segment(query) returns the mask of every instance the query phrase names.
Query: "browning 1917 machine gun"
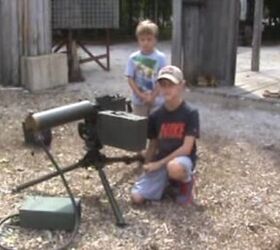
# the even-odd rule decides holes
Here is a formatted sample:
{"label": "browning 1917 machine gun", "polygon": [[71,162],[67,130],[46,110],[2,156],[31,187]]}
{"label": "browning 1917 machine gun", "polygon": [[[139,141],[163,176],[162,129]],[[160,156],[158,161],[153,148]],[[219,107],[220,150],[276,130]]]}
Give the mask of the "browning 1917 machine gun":
{"label": "browning 1917 machine gun", "polygon": [[108,164],[118,162],[123,162],[127,164],[137,161],[143,161],[142,157],[136,153],[134,156],[108,157],[100,152],[103,145],[108,145],[126,150],[137,152],[145,148],[146,144],[147,118],[136,116],[130,113],[123,111],[116,111],[102,110],[97,103],[92,103],[89,101],[82,101],[76,103],[36,113],[30,114],[24,122],[24,128],[25,132],[32,133],[38,141],[53,164],[57,167],[57,163],[44,142],[46,142],[45,134],[41,132],[54,127],[71,122],[81,120],[85,121],[78,123],[78,130],[80,137],[84,140],[86,148],[86,152],[83,158],[76,163],[70,166],[62,168],[58,168],[62,171],[56,171],[16,187],[13,191],[17,192],[42,182],[50,179],[54,177],[81,167],[87,167],[92,166],[97,170],[115,216],[117,226],[124,226],[125,222],[121,211],[115,199],[110,186],[103,169]]}

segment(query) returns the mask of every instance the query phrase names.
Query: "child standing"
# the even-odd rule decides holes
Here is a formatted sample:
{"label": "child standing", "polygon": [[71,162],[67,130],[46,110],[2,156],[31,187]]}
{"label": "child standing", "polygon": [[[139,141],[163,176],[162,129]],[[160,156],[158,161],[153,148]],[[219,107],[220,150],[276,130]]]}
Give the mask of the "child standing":
{"label": "child standing", "polygon": [[146,163],[143,167],[145,172],[136,183],[132,190],[132,201],[135,203],[141,203],[146,200],[160,200],[168,184],[172,183],[177,191],[176,197],[176,201],[181,204],[189,204],[192,200],[193,172],[196,160],[196,140],[199,136],[199,118],[198,111],[190,107],[183,99],[185,83],[181,70],[174,66],[167,66],[159,71],[158,80],[160,91],[164,98],[164,104],[149,116],[148,121],[148,134],[149,142],[145,157]]}
{"label": "child standing", "polygon": [[139,46],[139,50],[131,54],[125,71],[125,75],[127,76],[129,85],[132,91],[132,100],[133,110],[134,114],[142,116],[148,116],[151,110],[163,103],[163,98],[159,95],[159,91],[156,83],[157,75],[160,69],[166,65],[166,59],[165,54],[156,49],[158,33],[158,26],[154,23],[148,20],[139,23],[136,29],[136,35]]}

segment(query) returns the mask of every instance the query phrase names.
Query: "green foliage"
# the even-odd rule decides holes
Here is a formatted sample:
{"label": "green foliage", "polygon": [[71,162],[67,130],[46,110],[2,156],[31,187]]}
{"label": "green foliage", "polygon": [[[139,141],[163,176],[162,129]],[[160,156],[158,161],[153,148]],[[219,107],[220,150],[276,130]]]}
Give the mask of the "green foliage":
{"label": "green foliage", "polygon": [[171,28],[172,0],[120,0],[121,9],[120,10],[120,14],[121,32],[124,34],[134,35],[135,28],[139,21],[146,19],[149,19],[153,21],[158,24],[163,34],[169,36]]}
{"label": "green foliage", "polygon": [[280,1],[278,0],[265,0],[265,5],[268,9],[269,11],[269,15],[271,18],[275,18],[280,17]]}

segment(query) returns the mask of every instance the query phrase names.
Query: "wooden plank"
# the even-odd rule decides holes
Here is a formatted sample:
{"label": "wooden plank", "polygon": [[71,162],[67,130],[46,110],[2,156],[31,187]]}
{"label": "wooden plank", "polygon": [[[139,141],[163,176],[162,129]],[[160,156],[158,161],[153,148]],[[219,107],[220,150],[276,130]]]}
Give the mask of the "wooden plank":
{"label": "wooden plank", "polygon": [[216,66],[220,59],[220,55],[219,51],[222,45],[222,41],[223,37],[219,40],[217,36],[216,37],[215,30],[221,30],[221,22],[218,21],[218,18],[223,19],[222,14],[223,16],[223,11],[221,11],[221,7],[219,1],[214,1],[206,7],[205,21],[205,31],[203,49],[203,74],[205,74],[212,78],[219,79],[222,77],[220,72],[225,65],[220,65],[219,69]]}
{"label": "wooden plank", "polygon": [[22,0],[22,10],[23,8],[22,15],[23,15],[22,20],[22,38],[23,56],[33,56],[47,54],[51,53],[51,12],[50,14],[51,9],[49,0]]}
{"label": "wooden plank", "polygon": [[49,54],[51,53],[52,45],[52,36],[51,19],[51,1],[49,0],[43,0],[44,12],[43,10],[44,16],[44,23],[45,27],[44,32],[45,33],[44,38],[45,36],[44,43],[45,49],[44,53]]}
{"label": "wooden plank", "polygon": [[226,54],[225,58],[229,59],[224,64],[228,66],[225,69],[225,85],[234,85],[235,81],[236,70],[237,54],[238,45],[239,29],[240,3],[239,1],[229,1],[228,5],[228,9],[227,13],[229,17],[229,21],[228,25],[231,32],[228,33],[228,37],[227,44]]}
{"label": "wooden plank", "polygon": [[256,0],[255,3],[254,24],[253,33],[253,41],[252,56],[251,67],[252,71],[259,71],[260,57],[260,51],[262,39],[262,24],[263,14],[264,0]]}
{"label": "wooden plank", "polygon": [[29,29],[28,14],[28,1],[30,0],[22,0],[22,35],[22,55],[24,56],[28,56],[29,52],[28,46],[29,40],[29,35],[28,37]]}
{"label": "wooden plank", "polygon": [[51,52],[50,10],[49,5],[49,0],[0,0],[0,66],[0,82],[6,85],[20,85],[20,56],[36,56],[40,54],[47,54]]}
{"label": "wooden plank", "polygon": [[203,22],[203,34],[204,38],[201,50],[202,50],[201,55],[202,56],[201,60],[202,64],[200,65],[201,69],[201,74],[204,76],[219,78],[219,72],[216,66],[218,62],[219,58],[219,48],[221,45],[222,39],[218,39],[217,35],[215,34],[215,30],[220,30],[221,21],[220,23],[217,18],[222,19],[220,11],[221,5],[217,0],[213,0],[210,4],[208,1],[202,16]]}
{"label": "wooden plank", "polygon": [[37,41],[38,51],[38,55],[41,55],[46,54],[45,41],[45,27],[44,12],[44,8],[43,1],[45,0],[36,0],[36,4],[37,28]]}
{"label": "wooden plank", "polygon": [[19,51],[19,41],[18,22],[18,2],[16,1],[10,1],[12,7],[11,12],[12,18],[11,16],[11,21],[10,32],[12,36],[11,43],[11,66],[10,64],[11,70],[11,84],[14,85],[19,85],[19,73],[20,63],[19,58],[20,60]]}
{"label": "wooden plank", "polygon": [[199,68],[200,56],[200,48],[199,44],[200,32],[200,8],[196,5],[188,5],[183,8],[184,13],[183,18],[183,31],[184,29],[183,38],[184,43],[183,60],[184,65],[183,69],[186,79],[190,84],[194,84],[198,76],[200,67]]}
{"label": "wooden plank", "polygon": [[48,0],[42,0],[38,1],[41,14],[42,15],[38,17],[39,19],[38,23],[42,27],[38,29],[39,33],[39,35],[38,33],[40,43],[39,44],[40,46],[39,51],[40,55],[47,54],[51,53],[50,52],[50,42],[47,40],[50,40],[50,23],[51,21],[48,14],[50,11],[49,7],[47,4]]}
{"label": "wooden plank", "polygon": [[68,61],[69,73],[69,81],[72,82],[79,82],[84,80],[82,74],[79,61],[77,46],[77,42],[73,37],[73,32],[72,30],[68,30],[67,52]]}
{"label": "wooden plank", "polygon": [[[18,62],[19,57],[18,40],[18,31],[17,10],[17,1],[10,1],[10,9],[9,7],[10,13],[9,22],[9,26],[5,27],[6,30],[5,33],[10,38],[9,40],[8,51],[9,55],[6,55],[10,57],[10,58],[8,66],[9,74],[7,84],[16,85],[19,79],[18,78],[18,71],[19,67]],[[7,34],[8,30],[6,29],[9,29],[9,35]]]}
{"label": "wooden plank", "polygon": [[198,88],[198,90],[204,93],[217,94],[225,96],[233,96],[237,97],[250,96],[255,94],[253,93],[258,93],[275,86],[276,84],[275,82],[267,81],[265,82],[257,82],[253,84],[245,86],[240,87],[238,86],[228,87],[230,86],[224,86],[217,88]]}
{"label": "wooden plank", "polygon": [[18,8],[18,13],[17,11],[18,19],[18,24],[17,22],[18,27],[19,45],[18,43],[19,51],[19,55],[20,57],[23,53],[23,26],[24,18],[23,20],[24,15],[23,14],[24,6],[23,4],[24,0],[17,0]]}
{"label": "wooden plank", "polygon": [[238,23],[239,17],[238,13],[239,7],[239,1],[208,0],[204,8],[201,17],[203,21],[203,28],[202,32],[204,37],[201,47],[202,52],[201,53],[200,70],[202,75],[215,80],[222,85],[230,86],[234,84],[236,65],[237,44],[238,28]]}
{"label": "wooden plank", "polygon": [[29,30],[28,28],[28,56],[35,56],[39,54],[38,47],[38,35],[37,16],[37,1],[39,0],[29,0],[28,3],[28,10],[27,17]]}
{"label": "wooden plank", "polygon": [[19,67],[18,65],[19,71],[19,85],[23,85],[23,80],[25,76],[23,74],[24,71],[22,67],[22,56],[24,56],[25,50],[25,46],[27,42],[25,33],[26,35],[25,27],[26,29],[25,14],[25,2],[28,0],[17,0],[18,4],[18,33],[19,39],[18,43],[19,51]]}
{"label": "wooden plank", "polygon": [[2,20],[3,15],[2,12],[2,4],[3,0],[0,0],[0,85],[3,84],[3,75],[2,71],[3,67],[3,59],[2,59],[3,57],[2,52],[3,48],[2,43],[3,36],[2,31],[3,31],[2,24],[3,23]]}
{"label": "wooden plank", "polygon": [[178,66],[178,67],[182,67],[182,31],[183,33],[182,26],[182,8],[183,10],[182,0],[173,0],[172,4],[173,8],[173,20],[172,39],[172,54],[171,58],[172,64]]}
{"label": "wooden plank", "polygon": [[28,45],[29,41],[29,37],[28,35],[30,27],[29,28],[28,15],[28,1],[30,0],[22,0],[22,29],[21,27],[22,33],[21,31],[22,37],[22,56],[28,56],[29,54],[29,50]]}
{"label": "wooden plank", "polygon": [[271,84],[268,86],[263,86],[262,88],[256,89],[253,91],[247,93],[241,96],[244,97],[249,97],[259,99],[259,98],[269,100],[279,101],[280,103],[280,99],[272,98],[264,98],[263,95],[264,91],[267,90],[274,92],[275,92],[279,91],[280,85],[277,81],[276,83],[272,84]]}
{"label": "wooden plank", "polygon": [[18,10],[17,5],[17,1],[1,0],[1,11],[0,16],[1,20],[1,48],[2,46],[1,53],[1,66],[2,70],[1,76],[1,80],[4,85],[18,85],[19,81],[19,57],[18,52],[19,54],[18,41],[18,27],[17,12]]}
{"label": "wooden plank", "polygon": [[[9,56],[7,52],[11,50],[10,45],[11,45],[10,40],[11,33],[7,33],[5,36],[5,34],[7,31],[7,26],[10,26],[11,12],[10,14],[11,4],[6,0],[2,0],[2,5],[1,22],[2,28],[1,26],[2,36],[2,55],[1,66],[3,75],[2,76],[2,81],[4,85],[6,85],[10,83],[10,74],[11,76],[10,67],[10,61],[11,57]],[[6,18],[3,17],[6,16]]]}
{"label": "wooden plank", "polygon": [[270,81],[266,80],[267,81],[256,81],[252,83],[252,82],[249,84],[241,86],[242,87],[237,86],[236,90],[230,93],[236,95],[240,96],[243,95],[247,95],[247,94],[255,92],[262,89],[265,89],[271,86],[275,85],[275,82]]}

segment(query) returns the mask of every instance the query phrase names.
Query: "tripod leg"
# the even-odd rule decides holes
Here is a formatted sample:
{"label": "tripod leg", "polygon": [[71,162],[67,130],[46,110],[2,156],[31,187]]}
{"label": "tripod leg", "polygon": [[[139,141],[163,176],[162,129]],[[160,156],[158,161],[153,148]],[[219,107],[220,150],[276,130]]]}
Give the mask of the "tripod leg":
{"label": "tripod leg", "polygon": [[123,217],[122,213],[113,195],[112,190],[110,186],[106,176],[102,168],[99,168],[98,171],[101,181],[105,190],[106,194],[108,198],[114,213],[116,220],[116,222],[117,226],[122,227],[124,227],[126,224]]}
{"label": "tripod leg", "polygon": [[[16,187],[12,190],[13,193],[20,192],[20,191],[32,186],[33,186],[42,182],[50,179],[54,177],[59,176],[59,172],[55,171],[57,172],[53,172],[44,176],[40,177],[37,179],[27,182]],[[72,165],[61,169],[63,173],[65,173],[75,169],[81,167],[81,162],[79,162],[77,163]]]}

